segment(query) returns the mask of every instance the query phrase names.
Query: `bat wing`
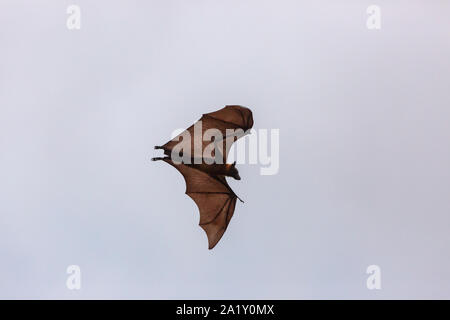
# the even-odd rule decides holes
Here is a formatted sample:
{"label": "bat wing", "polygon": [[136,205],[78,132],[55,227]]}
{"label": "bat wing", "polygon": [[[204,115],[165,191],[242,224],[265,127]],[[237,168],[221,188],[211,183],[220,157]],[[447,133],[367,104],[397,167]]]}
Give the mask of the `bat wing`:
{"label": "bat wing", "polygon": [[[233,142],[243,136],[245,132],[253,127],[253,118],[252,111],[248,108],[241,106],[227,106],[217,111],[205,114],[193,125],[161,147],[167,155],[170,155],[174,147],[178,145],[183,148],[183,155],[194,159],[194,155],[199,155],[203,156],[205,149],[212,141],[203,141],[205,131],[209,129],[215,129],[220,131],[223,139],[216,139],[217,148],[221,154],[222,163],[226,163],[226,158]],[[233,129],[238,134],[233,136],[228,136],[227,129]],[[201,121],[201,130],[195,130],[196,125]],[[190,139],[185,139],[185,137],[190,137]]]}
{"label": "bat wing", "polygon": [[237,197],[227,183],[224,176],[216,177],[194,168],[183,164],[178,164],[167,158],[163,160],[176,168],[184,177],[186,184],[186,194],[193,199],[199,208],[200,216],[200,220],[199,224],[204,230],[208,236],[209,249],[212,249],[219,241],[223,235],[234,213]]}

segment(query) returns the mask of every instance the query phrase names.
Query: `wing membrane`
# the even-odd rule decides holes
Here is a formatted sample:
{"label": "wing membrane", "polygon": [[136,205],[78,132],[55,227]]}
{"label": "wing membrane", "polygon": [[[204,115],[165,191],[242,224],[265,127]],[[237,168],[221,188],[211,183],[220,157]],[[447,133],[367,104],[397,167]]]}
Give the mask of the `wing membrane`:
{"label": "wing membrane", "polygon": [[206,173],[187,165],[181,164],[177,164],[168,158],[163,160],[176,168],[184,177],[186,184],[186,194],[193,199],[199,208],[200,218],[199,224],[207,234],[209,247],[210,250],[216,245],[223,235],[227,228],[232,216],[233,216],[237,197],[227,183],[224,177],[215,177],[211,176]]}
{"label": "wing membrane", "polygon": [[[168,156],[176,146],[183,151],[183,156],[190,158],[203,158],[205,148],[213,142],[208,139],[204,142],[205,132],[210,129],[214,129],[221,134],[219,138],[214,140],[220,153],[219,157],[222,159],[222,163],[226,163],[226,158],[233,142],[243,136],[245,132],[253,127],[253,117],[250,109],[240,106],[227,106],[217,111],[205,114],[194,124],[162,146]],[[238,135],[229,136],[229,130],[233,130]],[[214,151],[211,155],[215,156]]]}

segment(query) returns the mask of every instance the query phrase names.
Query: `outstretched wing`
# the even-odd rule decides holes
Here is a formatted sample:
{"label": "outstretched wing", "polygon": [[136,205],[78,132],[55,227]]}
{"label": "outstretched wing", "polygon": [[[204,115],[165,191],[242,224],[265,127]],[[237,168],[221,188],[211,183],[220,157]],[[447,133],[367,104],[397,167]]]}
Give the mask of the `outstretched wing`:
{"label": "outstretched wing", "polygon": [[216,245],[223,235],[234,213],[237,197],[231,189],[223,176],[217,177],[211,176],[204,172],[184,164],[177,164],[168,158],[162,159],[177,169],[184,177],[186,184],[186,194],[192,198],[198,206],[200,214],[200,220],[199,224],[204,230],[208,236],[209,249],[211,249]]}
{"label": "outstretched wing", "polygon": [[[220,157],[225,164],[229,150],[234,142],[245,134],[245,132],[253,127],[253,117],[250,109],[242,106],[227,106],[217,111],[205,114],[194,124],[161,147],[169,157],[175,145],[183,149],[183,155],[190,158],[203,158],[204,150],[212,141],[208,139],[204,142],[205,132],[209,129],[214,129],[219,131],[221,136],[218,140],[215,136],[214,142],[217,146],[217,150],[221,153]],[[230,137],[230,131],[235,132]],[[211,153],[215,156],[214,152]]]}

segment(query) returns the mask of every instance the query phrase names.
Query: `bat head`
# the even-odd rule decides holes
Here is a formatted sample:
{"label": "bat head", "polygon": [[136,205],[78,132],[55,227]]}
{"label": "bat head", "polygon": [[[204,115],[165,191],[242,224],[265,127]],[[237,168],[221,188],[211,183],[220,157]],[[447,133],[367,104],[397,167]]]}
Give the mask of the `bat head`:
{"label": "bat head", "polygon": [[235,166],[236,164],[236,160],[233,164],[229,165],[228,170],[229,175],[234,178],[234,179],[239,180],[241,179],[239,175],[239,173]]}

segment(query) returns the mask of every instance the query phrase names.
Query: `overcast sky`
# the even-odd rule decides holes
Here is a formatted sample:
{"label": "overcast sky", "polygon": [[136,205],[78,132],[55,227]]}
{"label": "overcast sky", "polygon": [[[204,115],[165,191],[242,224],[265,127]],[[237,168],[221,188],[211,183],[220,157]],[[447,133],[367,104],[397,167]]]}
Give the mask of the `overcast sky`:
{"label": "overcast sky", "polygon": [[[450,128],[450,1],[428,1],[296,1],[237,0],[221,1],[113,1],[109,0],[45,1],[0,0],[0,298],[79,299],[104,298],[196,299],[321,298],[450,298]],[[208,250],[206,234],[198,225],[199,215],[195,204],[185,193],[183,177],[164,162],[149,162],[149,158],[160,154],[152,146],[164,144],[175,129],[189,126],[202,115],[229,104],[239,104],[252,108],[256,129],[280,129],[280,169],[277,175],[260,176],[260,165],[238,164],[242,180],[229,183],[245,203],[237,203],[235,214],[222,240],[212,251]],[[366,8],[373,3],[381,7],[381,30],[368,30]],[[73,3],[81,8],[81,30],[68,30],[66,8]],[[66,286],[68,265],[81,266],[81,290],[69,290]],[[366,267],[377,264],[381,270],[381,290],[368,290]]]}

